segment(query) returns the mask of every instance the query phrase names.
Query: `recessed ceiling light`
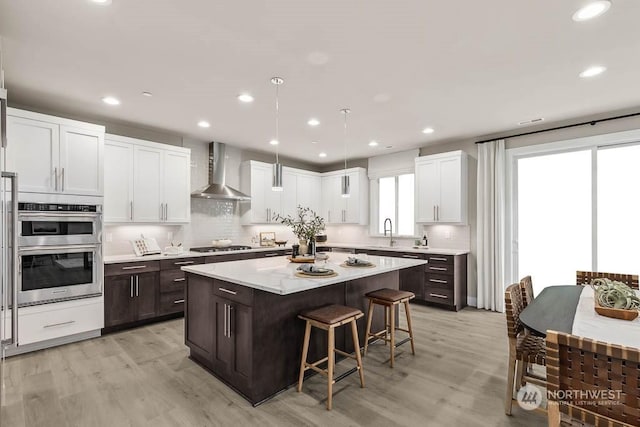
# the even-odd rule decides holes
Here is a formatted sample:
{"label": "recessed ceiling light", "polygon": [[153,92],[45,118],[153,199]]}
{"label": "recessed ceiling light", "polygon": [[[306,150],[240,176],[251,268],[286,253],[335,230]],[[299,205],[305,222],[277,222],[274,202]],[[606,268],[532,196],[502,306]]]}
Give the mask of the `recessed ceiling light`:
{"label": "recessed ceiling light", "polygon": [[279,141],[275,139],[273,139],[268,142],[272,145],[279,145]]}
{"label": "recessed ceiling light", "polygon": [[606,72],[606,67],[598,65],[596,66],[592,66],[586,69],[579,74],[580,77],[585,78],[593,77],[603,73],[605,70]]}
{"label": "recessed ceiling light", "polygon": [[317,141],[311,141],[312,144],[316,144],[319,142]]}
{"label": "recessed ceiling light", "polygon": [[311,126],[318,126],[320,123],[318,119],[312,118],[310,119],[309,119],[307,123]]}
{"label": "recessed ceiling light", "polygon": [[142,95],[147,97],[151,97],[154,95],[151,92],[145,91],[141,93],[143,94]]}
{"label": "recessed ceiling light", "polygon": [[246,103],[250,103],[254,101],[254,97],[251,95],[247,93],[243,93],[238,96],[238,98],[241,102]]}
{"label": "recessed ceiling light", "polygon": [[580,22],[592,19],[601,15],[608,11],[611,5],[611,1],[607,0],[596,0],[598,1],[593,1],[578,10],[573,14],[572,19],[577,22]]}
{"label": "recessed ceiling light", "polygon": [[104,6],[109,5],[111,4],[112,0],[90,0],[90,2],[96,4]]}
{"label": "recessed ceiling light", "polygon": [[371,141],[370,141],[368,145],[371,147],[375,147],[378,146],[378,142],[373,140]]}
{"label": "recessed ceiling light", "polygon": [[327,154],[323,152],[321,152],[320,154],[319,152],[319,157],[323,158],[327,157]]}
{"label": "recessed ceiling light", "polygon": [[102,100],[103,102],[109,105],[119,105],[120,103],[120,101],[116,98],[112,96],[106,96],[102,98]]}
{"label": "recessed ceiling light", "polygon": [[434,129],[430,127],[428,127],[424,129],[423,128],[422,133],[427,134],[429,134],[434,133]]}
{"label": "recessed ceiling light", "polygon": [[210,123],[206,121],[202,120],[197,123],[198,126],[202,128],[208,128],[210,127]]}

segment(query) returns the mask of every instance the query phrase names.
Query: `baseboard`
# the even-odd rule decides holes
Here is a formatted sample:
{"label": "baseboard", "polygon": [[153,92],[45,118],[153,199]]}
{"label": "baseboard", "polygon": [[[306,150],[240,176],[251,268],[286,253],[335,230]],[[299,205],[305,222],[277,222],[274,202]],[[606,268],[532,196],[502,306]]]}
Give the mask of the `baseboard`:
{"label": "baseboard", "polygon": [[35,351],[76,342],[98,337],[102,336],[100,329],[86,332],[53,339],[19,346],[17,347],[11,347],[6,350],[6,354],[8,357]]}
{"label": "baseboard", "polygon": [[477,307],[477,297],[472,297],[468,296],[467,299],[467,304],[468,306]]}

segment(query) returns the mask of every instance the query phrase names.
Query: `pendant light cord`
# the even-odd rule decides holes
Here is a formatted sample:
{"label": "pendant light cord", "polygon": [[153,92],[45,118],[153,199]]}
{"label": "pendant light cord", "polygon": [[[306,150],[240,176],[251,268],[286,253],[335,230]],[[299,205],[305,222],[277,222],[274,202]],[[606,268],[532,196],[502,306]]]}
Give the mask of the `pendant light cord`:
{"label": "pendant light cord", "polygon": [[276,144],[276,164],[279,163],[279,86],[281,84],[276,84],[276,98],[275,102],[276,114],[276,140],[278,144]]}
{"label": "pendant light cord", "polygon": [[345,177],[347,173],[347,115],[349,112],[349,110],[345,108],[342,111],[344,115],[344,167]]}

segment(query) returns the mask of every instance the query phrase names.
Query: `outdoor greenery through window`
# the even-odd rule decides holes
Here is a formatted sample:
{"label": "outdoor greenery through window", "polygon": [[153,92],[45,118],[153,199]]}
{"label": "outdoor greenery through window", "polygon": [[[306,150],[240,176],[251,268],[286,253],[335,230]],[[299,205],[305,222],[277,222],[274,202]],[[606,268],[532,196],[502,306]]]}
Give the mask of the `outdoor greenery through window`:
{"label": "outdoor greenery through window", "polygon": [[415,233],[414,229],[415,225],[414,220],[414,174],[405,174],[396,176],[379,178],[378,183],[378,233],[384,234],[384,222],[386,218],[390,218],[393,224],[393,234],[398,235],[413,236]]}

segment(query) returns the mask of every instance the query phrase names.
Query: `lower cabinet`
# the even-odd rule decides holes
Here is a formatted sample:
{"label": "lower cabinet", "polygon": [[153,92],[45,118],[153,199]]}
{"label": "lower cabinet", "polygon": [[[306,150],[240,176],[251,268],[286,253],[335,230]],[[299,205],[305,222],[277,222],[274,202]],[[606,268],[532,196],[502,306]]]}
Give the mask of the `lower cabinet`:
{"label": "lower cabinet", "polygon": [[105,327],[109,327],[153,318],[158,315],[159,272],[144,273],[109,277],[105,277],[105,288],[104,292],[105,304]]}
{"label": "lower cabinet", "polygon": [[429,262],[423,266],[412,268],[400,269],[400,289],[412,292],[416,295],[415,301],[431,303],[457,311],[461,309],[467,305],[467,254],[457,255],[431,254],[422,253],[380,250],[356,249],[356,253],[366,253],[371,255],[420,259],[425,259]]}

